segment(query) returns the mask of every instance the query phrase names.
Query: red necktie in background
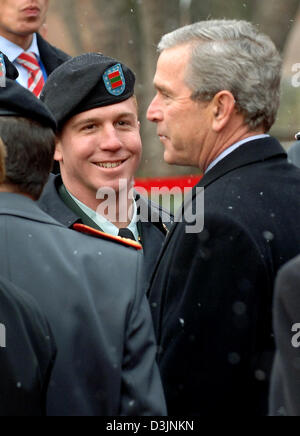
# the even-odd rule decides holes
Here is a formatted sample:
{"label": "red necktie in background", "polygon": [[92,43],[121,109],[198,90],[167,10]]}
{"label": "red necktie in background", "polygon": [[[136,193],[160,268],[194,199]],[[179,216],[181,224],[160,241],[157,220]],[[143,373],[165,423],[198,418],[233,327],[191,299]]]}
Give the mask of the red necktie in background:
{"label": "red necktie in background", "polygon": [[23,52],[17,59],[17,62],[25,68],[29,73],[28,85],[28,89],[35,95],[39,97],[44,86],[45,82],[41,68],[38,62],[37,58],[34,53],[27,53]]}

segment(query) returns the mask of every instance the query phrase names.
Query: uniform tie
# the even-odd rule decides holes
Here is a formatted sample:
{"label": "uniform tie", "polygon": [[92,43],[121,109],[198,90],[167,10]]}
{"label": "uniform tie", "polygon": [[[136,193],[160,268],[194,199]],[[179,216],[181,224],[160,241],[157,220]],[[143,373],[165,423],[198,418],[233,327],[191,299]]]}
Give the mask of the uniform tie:
{"label": "uniform tie", "polygon": [[121,228],[119,231],[119,232],[118,236],[123,238],[130,239],[134,241],[136,241],[134,236],[132,232],[127,228]]}
{"label": "uniform tie", "polygon": [[29,54],[24,52],[17,58],[17,62],[25,68],[29,73],[28,88],[35,96],[39,98],[45,82],[42,71],[35,54],[30,52]]}

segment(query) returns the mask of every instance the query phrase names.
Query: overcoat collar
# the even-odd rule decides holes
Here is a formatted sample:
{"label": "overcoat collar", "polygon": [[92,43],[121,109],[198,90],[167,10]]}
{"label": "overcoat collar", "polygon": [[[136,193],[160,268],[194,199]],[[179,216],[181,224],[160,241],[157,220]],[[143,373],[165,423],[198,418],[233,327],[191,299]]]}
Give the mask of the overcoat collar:
{"label": "overcoat collar", "polygon": [[276,156],[287,157],[287,155],[278,140],[272,137],[267,137],[248,142],[228,155],[207,173],[202,179],[197,186],[206,187],[226,174],[234,170],[251,164],[261,162],[276,157]]}

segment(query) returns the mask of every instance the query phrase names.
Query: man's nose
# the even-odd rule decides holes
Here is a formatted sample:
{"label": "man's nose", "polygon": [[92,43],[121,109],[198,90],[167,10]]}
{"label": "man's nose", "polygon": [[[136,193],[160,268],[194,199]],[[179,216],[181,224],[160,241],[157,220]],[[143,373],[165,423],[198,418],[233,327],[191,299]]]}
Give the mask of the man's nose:
{"label": "man's nose", "polygon": [[117,131],[115,127],[116,126],[110,125],[112,126],[105,127],[102,132],[101,135],[100,148],[103,150],[110,151],[114,152],[119,150],[122,146],[122,143],[120,139]]}
{"label": "man's nose", "polygon": [[149,106],[147,113],[147,119],[152,122],[157,123],[157,122],[162,121],[163,115],[158,103],[158,98],[156,95]]}

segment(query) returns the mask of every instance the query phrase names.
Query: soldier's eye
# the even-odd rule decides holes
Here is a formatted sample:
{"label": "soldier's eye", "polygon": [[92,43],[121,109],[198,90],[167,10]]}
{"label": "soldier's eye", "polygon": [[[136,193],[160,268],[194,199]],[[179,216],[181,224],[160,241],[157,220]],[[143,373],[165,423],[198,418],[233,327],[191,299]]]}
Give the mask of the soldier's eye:
{"label": "soldier's eye", "polygon": [[96,129],[96,125],[94,124],[89,124],[85,126],[84,125],[83,130],[85,130],[89,131],[94,129],[95,127]]}
{"label": "soldier's eye", "polygon": [[118,121],[118,123],[117,124],[122,127],[125,126],[129,126],[130,124],[130,122],[128,121]]}

